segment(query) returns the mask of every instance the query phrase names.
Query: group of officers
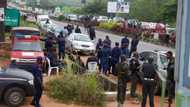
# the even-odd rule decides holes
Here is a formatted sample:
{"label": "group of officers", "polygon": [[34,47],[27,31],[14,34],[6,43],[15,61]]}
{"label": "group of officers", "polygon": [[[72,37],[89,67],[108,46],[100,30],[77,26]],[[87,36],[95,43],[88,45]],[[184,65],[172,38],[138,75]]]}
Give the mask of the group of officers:
{"label": "group of officers", "polygon": [[[131,87],[130,94],[132,98],[137,98],[136,90],[138,82],[142,83],[142,93],[143,99],[141,105],[141,107],[146,107],[147,96],[148,97],[149,95],[150,107],[154,107],[154,98],[156,82],[157,78],[159,78],[157,75],[156,70],[158,70],[154,63],[154,58],[150,56],[149,58],[144,60],[142,64],[139,59],[139,55],[137,52],[137,48],[139,40],[137,36],[135,34],[131,42],[131,46],[130,49],[128,48],[130,42],[126,35],[121,41],[121,45],[120,47],[118,42],[115,43],[115,47],[111,49],[111,41],[107,35],[105,39],[103,42],[100,38],[96,46],[99,69],[99,72],[109,76],[110,73],[118,77],[118,94],[117,99],[118,103],[118,107],[123,107],[123,106],[125,99],[127,85],[127,81],[130,79],[131,83]],[[168,107],[171,107],[172,101],[175,96],[175,89],[174,70],[174,66],[175,68],[173,53],[169,50],[166,54],[167,57],[169,62],[168,64],[167,71],[167,82],[168,102]]]}
{"label": "group of officers", "polygon": [[[99,39],[96,47],[96,56],[94,55],[97,59],[99,70],[99,72],[109,76],[111,73],[116,76],[118,77],[118,94],[117,99],[118,103],[118,107],[123,107],[123,106],[125,99],[126,94],[127,82],[130,77],[131,83],[131,89],[130,93],[131,97],[135,98],[137,97],[136,90],[137,85],[139,80],[141,81],[143,86],[142,91],[143,100],[142,101],[141,107],[146,107],[146,100],[148,95],[150,99],[150,107],[154,107],[154,92],[156,76],[157,76],[156,71],[157,70],[154,64],[153,63],[153,58],[148,58],[142,65],[139,60],[139,56],[137,52],[137,48],[139,41],[138,36],[136,35],[135,34],[131,42],[130,49],[129,48],[130,41],[129,40],[126,35],[121,41],[121,45],[120,47],[118,42],[115,43],[115,47],[111,48],[112,43],[109,37],[110,36],[106,36],[105,40],[103,40]],[[38,59],[37,57],[37,64],[33,66],[32,72],[34,76],[35,91],[35,95],[33,100],[31,104],[36,106],[34,107],[40,107],[40,103],[39,103],[42,93],[43,88],[42,69],[43,59],[39,57]],[[174,69],[174,58],[172,52],[168,51],[167,55],[169,62],[167,69],[168,73],[167,82],[168,89],[167,87],[168,95],[169,107],[171,107],[172,101],[175,95],[175,90]],[[54,42],[52,37],[48,37],[45,41],[45,47],[48,54],[47,55],[51,61],[53,67],[54,65],[55,67],[54,62],[55,58],[57,58],[56,54],[51,54],[51,52],[56,52],[52,50]],[[65,51],[65,39],[62,33],[61,32],[57,39],[59,55],[59,59],[64,59]],[[81,32],[78,27],[76,27],[76,31]]]}

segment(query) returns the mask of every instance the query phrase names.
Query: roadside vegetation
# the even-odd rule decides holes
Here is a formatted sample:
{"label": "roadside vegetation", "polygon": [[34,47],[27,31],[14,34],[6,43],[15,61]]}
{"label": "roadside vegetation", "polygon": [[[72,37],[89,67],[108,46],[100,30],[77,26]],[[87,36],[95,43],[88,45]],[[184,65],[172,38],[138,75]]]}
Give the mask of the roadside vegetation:
{"label": "roadside vegetation", "polygon": [[97,75],[96,74],[88,75],[82,74],[84,75],[76,75],[75,70],[76,69],[72,69],[72,67],[75,62],[72,62],[66,54],[65,63],[65,69],[60,76],[51,79],[51,80],[46,83],[46,86],[47,94],[49,97],[61,102],[70,104],[73,103],[84,105],[88,105],[98,107],[104,107],[105,96],[103,87],[99,80]]}

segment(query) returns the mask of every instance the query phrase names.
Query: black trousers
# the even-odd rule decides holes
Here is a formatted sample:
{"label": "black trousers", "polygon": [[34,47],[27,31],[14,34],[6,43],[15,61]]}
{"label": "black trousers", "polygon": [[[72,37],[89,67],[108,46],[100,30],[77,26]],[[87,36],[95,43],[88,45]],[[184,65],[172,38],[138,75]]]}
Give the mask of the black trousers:
{"label": "black trousers", "polygon": [[36,106],[34,107],[42,107],[40,105],[40,101],[43,91],[42,87],[38,87],[34,89],[36,90],[35,91],[32,103]]}
{"label": "black trousers", "polygon": [[138,81],[138,75],[136,74],[132,74],[131,77],[131,88],[130,93],[131,97],[136,97],[136,89]]}
{"label": "black trousers", "polygon": [[117,90],[118,94],[117,92],[117,101],[122,104],[124,104],[126,93],[127,84],[126,83],[126,79],[124,78],[120,79],[118,79],[118,83]]}
{"label": "black trousers", "polygon": [[142,91],[143,95],[143,99],[141,107],[146,107],[147,96],[148,97],[149,96],[150,103],[149,101],[150,105],[150,107],[154,107],[154,81],[148,80],[143,80],[143,91],[142,89],[143,93]]}

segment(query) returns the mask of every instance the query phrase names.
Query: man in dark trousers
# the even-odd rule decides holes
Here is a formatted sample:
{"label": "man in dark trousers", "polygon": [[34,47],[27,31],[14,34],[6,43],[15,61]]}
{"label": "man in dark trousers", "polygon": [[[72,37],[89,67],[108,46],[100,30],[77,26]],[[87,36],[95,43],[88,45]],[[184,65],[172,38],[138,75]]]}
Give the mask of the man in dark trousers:
{"label": "man in dark trousers", "polygon": [[38,57],[37,60],[37,64],[35,64],[32,68],[32,73],[34,77],[34,89],[35,87],[34,93],[35,91],[34,95],[33,100],[31,104],[34,105],[36,106],[34,107],[41,107],[40,103],[41,95],[42,97],[43,87],[43,82],[42,67],[43,61],[42,57]]}
{"label": "man in dark trousers", "polygon": [[65,39],[63,35],[59,35],[58,38],[58,45],[59,55],[59,59],[63,60],[65,55]]}
{"label": "man in dark trousers", "polygon": [[116,64],[120,63],[119,62],[119,61],[121,54],[121,49],[119,47],[119,43],[117,42],[116,41],[115,46],[112,50],[111,58],[112,70],[112,74],[116,76],[117,74],[117,72],[115,68]]}
{"label": "man in dark trousers", "polygon": [[111,56],[111,50],[108,45],[108,44],[105,43],[102,49],[101,50],[100,56],[101,54],[100,58],[101,57],[100,61],[103,73],[106,75],[110,74],[109,73],[109,60]]}
{"label": "man in dark trousers", "polygon": [[90,39],[93,40],[96,38],[96,34],[95,29],[94,27],[90,27],[89,30]]}
{"label": "man in dark trousers", "polygon": [[123,55],[120,57],[120,61],[122,61],[116,65],[116,69],[118,73],[118,78],[117,93],[117,97],[118,107],[124,107],[124,104],[126,93],[127,84],[126,77],[128,74],[129,67],[128,66],[125,55]]}
{"label": "man in dark trousers", "polygon": [[135,53],[134,51],[133,56],[130,61],[129,63],[129,67],[131,72],[131,97],[134,97],[132,98],[136,97],[136,88],[139,78],[138,74],[140,66],[139,57],[138,53],[136,51]]}
{"label": "man in dark trousers", "polygon": [[139,42],[138,36],[135,34],[131,42],[130,54],[130,58],[133,52],[137,51],[137,47]]}
{"label": "man in dark trousers", "polygon": [[149,96],[150,106],[150,107],[154,107],[154,91],[155,81],[156,73],[155,66],[153,64],[153,58],[148,58],[148,62],[145,62],[142,67],[143,81],[142,80],[143,86],[142,92],[143,96],[143,99],[141,107],[146,107],[147,96]]}
{"label": "man in dark trousers", "polygon": [[75,33],[81,33],[81,30],[77,24],[76,30],[75,28]]}
{"label": "man in dark trousers", "polygon": [[126,35],[121,41],[121,45],[122,55],[125,55],[128,59],[129,57],[129,55],[130,53],[128,48],[129,44],[129,40]]}
{"label": "man in dark trousers", "polygon": [[98,67],[100,73],[101,71],[101,61],[100,63],[101,57],[101,49],[103,48],[103,44],[102,39],[98,39],[98,42],[96,46],[96,50],[98,62]]}
{"label": "man in dark trousers", "polygon": [[173,57],[173,53],[170,51],[167,52],[167,57],[169,61],[167,69],[167,83],[168,97],[168,103],[169,103],[168,107],[171,107],[172,101],[174,99],[175,95],[175,83],[174,74],[175,62],[175,58]]}

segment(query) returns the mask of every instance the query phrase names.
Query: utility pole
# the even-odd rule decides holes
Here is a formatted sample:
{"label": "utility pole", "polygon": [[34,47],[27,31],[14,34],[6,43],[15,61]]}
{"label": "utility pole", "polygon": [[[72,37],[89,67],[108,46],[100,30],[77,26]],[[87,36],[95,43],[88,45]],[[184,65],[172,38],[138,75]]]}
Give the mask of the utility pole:
{"label": "utility pole", "polygon": [[[5,40],[5,34],[4,36],[5,29],[4,22],[3,18],[4,20],[4,15],[2,14],[0,17],[1,17],[0,20],[1,18],[0,23],[0,42],[4,42]],[[8,7],[7,6],[7,0],[0,0],[0,8],[1,8],[3,13],[4,13],[4,8]]]}
{"label": "utility pole", "polygon": [[176,38],[177,42],[176,47],[176,60],[175,71],[176,85],[176,107],[190,107],[190,0],[178,0],[178,5],[177,24],[177,34]]}

